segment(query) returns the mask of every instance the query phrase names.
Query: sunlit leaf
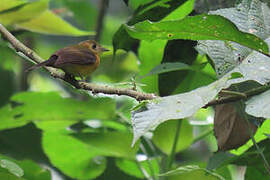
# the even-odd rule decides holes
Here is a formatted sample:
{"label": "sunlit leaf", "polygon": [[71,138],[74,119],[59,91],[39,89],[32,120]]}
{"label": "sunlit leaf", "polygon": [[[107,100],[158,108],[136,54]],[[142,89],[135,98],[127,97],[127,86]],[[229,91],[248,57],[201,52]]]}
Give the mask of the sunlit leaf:
{"label": "sunlit leaf", "polygon": [[[169,154],[171,153],[175,138],[176,130],[178,125],[178,121],[174,120],[175,121],[168,121],[158,126],[156,130],[154,132],[153,141],[156,146],[161,149],[164,153]],[[181,151],[185,149],[191,145],[193,138],[192,126],[189,124],[187,120],[179,120],[182,121],[180,125],[180,132],[175,150],[176,153]]]}
{"label": "sunlit leaf", "polygon": [[[142,41],[138,52],[140,61],[141,62],[139,66],[140,71],[138,75],[143,76],[153,69],[155,67],[161,63],[165,46],[167,42],[163,40],[158,40],[152,43],[146,41]],[[148,85],[141,88],[147,92],[154,93],[152,92],[158,93],[158,76],[156,75],[154,76],[148,76],[142,79],[141,78],[141,83],[146,84]],[[155,49],[155,53],[152,52],[151,49]]]}
{"label": "sunlit leaf", "polygon": [[1,4],[0,11],[2,11],[10,9],[18,6],[21,5],[25,4],[27,1],[25,0],[1,0]]}
{"label": "sunlit leaf", "polygon": [[[42,0],[27,4],[15,11],[12,11],[0,14],[0,22],[4,25],[12,25],[23,22],[28,21],[38,16],[44,12],[48,7],[48,0]],[[2,5],[2,0],[1,3]]]}
{"label": "sunlit leaf", "polygon": [[43,149],[53,165],[59,169],[65,174],[73,178],[78,179],[92,179],[102,174],[106,167],[106,158],[102,157],[98,150],[94,147],[91,148],[87,145],[75,138],[71,136],[58,133],[53,133],[43,133],[42,142]]}
{"label": "sunlit leaf", "polygon": [[46,10],[40,15],[34,18],[29,21],[17,24],[15,25],[18,27],[27,30],[40,33],[56,35],[76,36],[94,35],[94,32],[87,31],[83,31],[78,29],[62,19],[49,10]]}
{"label": "sunlit leaf", "polygon": [[113,100],[108,98],[101,98],[93,99],[89,101],[85,102],[79,101],[69,98],[62,98],[59,94],[55,93],[43,93],[25,92],[18,94],[14,95],[11,99],[13,104],[4,106],[0,110],[0,116],[2,116],[0,125],[0,129],[7,129],[21,126],[26,124],[30,122],[34,122],[40,128],[44,130],[57,130],[64,129],[70,125],[82,120],[95,119],[105,120],[114,117],[115,104]]}

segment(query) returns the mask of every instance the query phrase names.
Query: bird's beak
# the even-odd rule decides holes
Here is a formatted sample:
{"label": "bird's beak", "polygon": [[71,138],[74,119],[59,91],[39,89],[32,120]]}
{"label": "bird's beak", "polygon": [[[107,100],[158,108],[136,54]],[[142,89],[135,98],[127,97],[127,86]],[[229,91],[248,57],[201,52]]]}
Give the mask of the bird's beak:
{"label": "bird's beak", "polygon": [[101,48],[102,52],[105,52],[110,50],[103,47]]}

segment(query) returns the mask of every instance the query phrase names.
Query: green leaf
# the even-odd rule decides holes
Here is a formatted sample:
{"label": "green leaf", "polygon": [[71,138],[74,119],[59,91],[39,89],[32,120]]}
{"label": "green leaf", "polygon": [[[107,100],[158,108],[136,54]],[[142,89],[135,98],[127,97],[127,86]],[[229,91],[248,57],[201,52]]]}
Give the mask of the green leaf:
{"label": "green leaf", "polygon": [[167,177],[169,180],[184,179],[194,180],[199,179],[216,180],[225,180],[223,177],[218,174],[214,172],[209,171],[196,165],[188,165],[186,166],[182,166],[177,168],[177,169],[161,174],[161,176],[167,176]]}
{"label": "green leaf", "polygon": [[256,168],[257,167],[252,167],[248,166],[245,172],[245,180],[255,180],[253,179],[268,180],[269,178],[269,176],[268,175],[263,173]]}
{"label": "green leaf", "polygon": [[[134,176],[138,178],[146,178],[140,169],[140,167],[144,169],[150,176],[157,176],[159,173],[159,167],[157,159],[153,159],[155,158],[138,162],[137,162],[133,160],[123,159],[116,159],[116,164],[118,168],[124,172],[129,175]],[[154,174],[151,173],[153,172]]]}
{"label": "green leaf", "polygon": [[9,160],[0,158],[0,167],[3,168],[7,169],[9,172],[18,177],[22,177],[24,174],[24,172],[22,168],[15,163]]}
{"label": "green leaf", "polygon": [[36,179],[41,180],[50,180],[51,178],[50,172],[47,170],[42,168],[37,164],[30,160],[16,160],[7,156],[1,155],[0,156],[0,167],[7,169],[8,171],[18,177],[22,177],[26,179],[32,180]]}
{"label": "green leaf", "polygon": [[62,19],[49,10],[46,10],[40,15],[35,18],[34,18],[29,21],[22,23],[16,24],[17,27],[27,30],[40,33],[55,35],[77,36],[95,35],[94,34],[94,32],[84,31],[78,29]]}
{"label": "green leaf", "polygon": [[232,159],[237,157],[232,154],[227,152],[218,152],[216,153],[215,153],[210,157],[207,165],[207,169],[209,170],[213,170],[222,167],[220,166],[224,166],[230,164],[231,161],[232,163]]}
{"label": "green leaf", "polygon": [[[208,13],[222,16],[228,19],[234,23],[240,31],[254,34],[262,39],[266,39],[270,37],[269,29],[267,28],[270,24],[270,20],[264,17],[269,17],[269,7],[264,3],[258,0],[244,0],[239,4],[235,7],[231,8],[219,9],[215,11],[211,11]],[[233,42],[226,41],[208,40],[203,40],[198,42],[197,50],[203,54],[207,54],[208,57],[211,58],[218,76],[221,77],[244,61],[248,61],[252,58],[248,58],[249,56],[253,56],[254,52],[250,49]],[[248,18],[252,16],[254,18]]]}
{"label": "green leaf", "polygon": [[95,133],[86,133],[74,134],[73,136],[79,140],[83,143],[90,146],[91,147],[95,147],[99,152],[100,153],[105,156],[120,157],[128,158],[130,159],[134,159],[139,147],[140,146],[133,147],[132,149],[131,145],[132,139],[132,134],[130,133],[113,131],[115,132]]}
{"label": "green leaf", "polygon": [[[141,62],[139,68],[140,70],[139,75],[142,76],[146,74],[156,66],[159,65],[162,60],[163,55],[164,51],[164,48],[167,42],[163,40],[158,40],[156,41],[151,43],[146,41],[142,41],[138,52],[140,61]],[[155,76],[150,76],[146,77],[141,80],[141,83],[146,84],[148,85],[146,86],[141,88],[145,91],[147,92],[154,93],[152,92],[158,93],[158,77],[157,75]],[[152,52],[151,49],[155,49],[155,53]]]}
{"label": "green leaf", "polygon": [[[0,129],[4,129],[17,127],[22,126],[30,122],[34,122],[40,128],[44,130],[63,130],[70,125],[82,120],[94,119],[105,120],[110,119],[114,117],[115,109],[115,103],[112,99],[108,98],[98,98],[83,102],[69,98],[62,98],[58,93],[52,92],[48,93],[28,92],[20,93],[13,96],[11,99],[13,103],[11,105],[7,105],[1,108],[0,111],[1,112],[0,117],[2,117],[0,125]],[[36,109],[33,111],[33,107]]]}
{"label": "green leaf", "polygon": [[51,163],[65,174],[75,179],[93,179],[102,174],[106,167],[106,158],[102,157],[98,150],[94,147],[90,148],[87,144],[85,144],[74,137],[58,133],[54,133],[50,132],[51,133],[43,133],[42,140],[42,144],[43,148]]}
{"label": "green leaf", "polygon": [[51,180],[51,175],[50,171],[44,168],[41,168],[40,165],[37,164],[30,160],[25,160],[17,162],[24,171],[24,178],[29,180],[33,179],[34,180],[36,179],[41,180]]}
{"label": "green leaf", "polygon": [[[188,117],[192,115],[198,110],[205,105],[210,101],[215,98],[217,94],[220,90],[228,87],[232,84],[236,84],[242,82],[250,80],[259,82],[261,84],[265,84],[269,81],[270,77],[268,67],[270,67],[270,63],[269,59],[262,54],[257,52],[253,52],[252,54],[247,57],[245,63],[242,63],[231,71],[226,74],[221,78],[219,80],[212,83],[207,86],[201,87],[192,91],[172,96],[169,96],[161,98],[157,98],[154,100],[147,103],[145,108],[134,111],[132,117],[134,136],[134,142],[142,135],[148,131],[154,129],[161,123],[171,119],[182,119]],[[240,72],[243,76],[242,78],[230,79],[232,72]],[[270,41],[270,38],[266,39],[266,41],[269,45]],[[257,115],[253,114],[256,116],[261,117],[261,114]],[[251,113],[250,110],[246,112]]]}
{"label": "green leaf", "polygon": [[28,1],[24,0],[1,0],[1,3],[0,12],[6,10],[22,5],[26,3]]}
{"label": "green leaf", "polygon": [[230,79],[234,79],[241,78],[244,76],[240,73],[238,72],[233,72],[231,75]]}
{"label": "green leaf", "polygon": [[3,172],[0,172],[0,179],[7,180],[26,180],[24,178],[20,178],[12,174],[7,173]]}
{"label": "green leaf", "polygon": [[140,6],[147,4],[153,1],[154,0],[128,0],[128,3],[129,7],[130,7],[135,10]]}
{"label": "green leaf", "polygon": [[[127,23],[128,25],[132,25],[136,23],[147,19],[150,20],[155,21],[159,21],[163,18],[167,16],[171,12],[175,10],[185,2],[185,0],[155,0],[157,1],[152,1],[146,4],[144,3],[135,11],[132,17]],[[124,25],[122,25],[115,34],[113,38],[113,42],[114,52],[116,52],[118,48],[119,49],[123,49],[127,51],[131,50],[135,52],[136,52],[139,44],[139,41],[131,37],[126,31]]]}
{"label": "green leaf", "polygon": [[[153,140],[154,144],[164,152],[164,153],[169,154],[171,153],[174,142],[177,126],[178,122],[175,120],[171,120],[173,121],[168,121],[158,126],[156,130],[154,131]],[[192,127],[188,122],[187,120],[179,120],[182,121],[180,129],[180,132],[175,151],[176,153],[181,151],[187,148],[192,144],[193,136]]]}
{"label": "green leaf", "polygon": [[15,11],[10,11],[5,13],[1,13],[0,16],[0,22],[4,25],[12,25],[23,22],[28,21],[38,16],[44,12],[48,7],[48,1],[50,0],[42,0],[31,3],[29,3],[27,4]]}
{"label": "green leaf", "polygon": [[192,70],[192,68],[188,65],[180,62],[177,62],[173,63],[163,63],[158,65],[149,72],[146,76],[151,75],[155,75],[164,73],[169,72],[183,70]]}
{"label": "green leaf", "polygon": [[148,40],[150,41],[158,39],[163,39],[167,40],[176,39],[204,40],[226,40],[236,42],[240,44],[248,47],[255,50],[265,52],[263,53],[268,53],[268,47],[266,43],[262,40],[254,35],[246,33],[239,31],[237,27],[230,21],[221,16],[215,15],[199,15],[197,16],[187,17],[181,20],[171,21],[155,22],[146,21],[138,23],[133,26],[124,26],[131,37],[142,40]]}
{"label": "green leaf", "polygon": [[188,0],[180,6],[169,14],[169,15],[162,19],[162,21],[173,20],[177,20],[181,19],[185,17],[192,12],[193,8],[194,8],[194,4],[195,0]]}

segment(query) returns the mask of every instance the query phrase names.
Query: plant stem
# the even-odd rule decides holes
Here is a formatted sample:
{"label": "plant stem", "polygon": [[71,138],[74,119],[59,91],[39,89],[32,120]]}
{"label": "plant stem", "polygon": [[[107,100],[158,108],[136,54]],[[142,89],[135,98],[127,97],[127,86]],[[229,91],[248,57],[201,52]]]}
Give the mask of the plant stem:
{"label": "plant stem", "polygon": [[151,176],[147,173],[149,177],[147,178],[150,179],[155,180],[154,170],[150,161],[149,158],[148,152],[146,150],[143,144],[142,145],[141,143],[140,148],[142,151],[147,157],[147,163],[151,172]]}
{"label": "plant stem", "polygon": [[180,133],[181,123],[182,125],[182,120],[178,120],[177,127],[176,126],[176,131],[174,140],[171,152],[168,158],[167,166],[167,170],[171,170],[170,169],[173,163],[175,157],[176,149]]}
{"label": "plant stem", "polygon": [[99,9],[99,13],[98,15],[96,27],[96,31],[95,40],[99,42],[101,37],[104,22],[104,18],[107,10],[108,3],[108,0],[100,0]]}
{"label": "plant stem", "polygon": [[[245,104],[242,98],[239,102],[239,106],[240,106],[239,108],[242,115],[243,115],[246,122],[248,126],[248,130],[254,146],[255,146],[258,152],[263,160],[265,167],[266,170],[269,175],[270,173],[270,166],[262,151],[259,147],[254,137],[254,135],[250,126],[250,123],[248,119],[247,113],[245,111]],[[253,95],[255,91],[254,91],[255,89],[260,90],[260,88],[264,87],[263,85],[262,87],[256,88],[248,91],[247,90],[245,94],[250,95],[248,94],[252,94]],[[239,91],[239,89],[236,85],[232,86],[238,91]],[[267,88],[268,90],[269,86],[269,85],[265,87]]]}
{"label": "plant stem", "polygon": [[212,133],[213,131],[212,127],[211,129],[207,130],[199,135],[193,139],[193,144],[201,140]]}

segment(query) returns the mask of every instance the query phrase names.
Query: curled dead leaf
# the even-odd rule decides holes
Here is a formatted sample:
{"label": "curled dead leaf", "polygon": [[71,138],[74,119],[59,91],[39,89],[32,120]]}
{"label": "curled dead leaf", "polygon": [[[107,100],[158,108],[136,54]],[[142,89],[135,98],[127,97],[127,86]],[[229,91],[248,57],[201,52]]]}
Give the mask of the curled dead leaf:
{"label": "curled dead leaf", "polygon": [[236,103],[230,103],[226,104],[218,105],[215,108],[214,129],[215,136],[217,140],[218,146],[218,151],[226,151],[228,150],[237,148],[241,146],[247,142],[250,138],[250,134],[249,127],[249,125],[252,132],[253,133],[255,133],[257,129],[257,126],[251,123],[247,124],[247,122],[241,114],[237,110],[236,106],[234,104]]}

